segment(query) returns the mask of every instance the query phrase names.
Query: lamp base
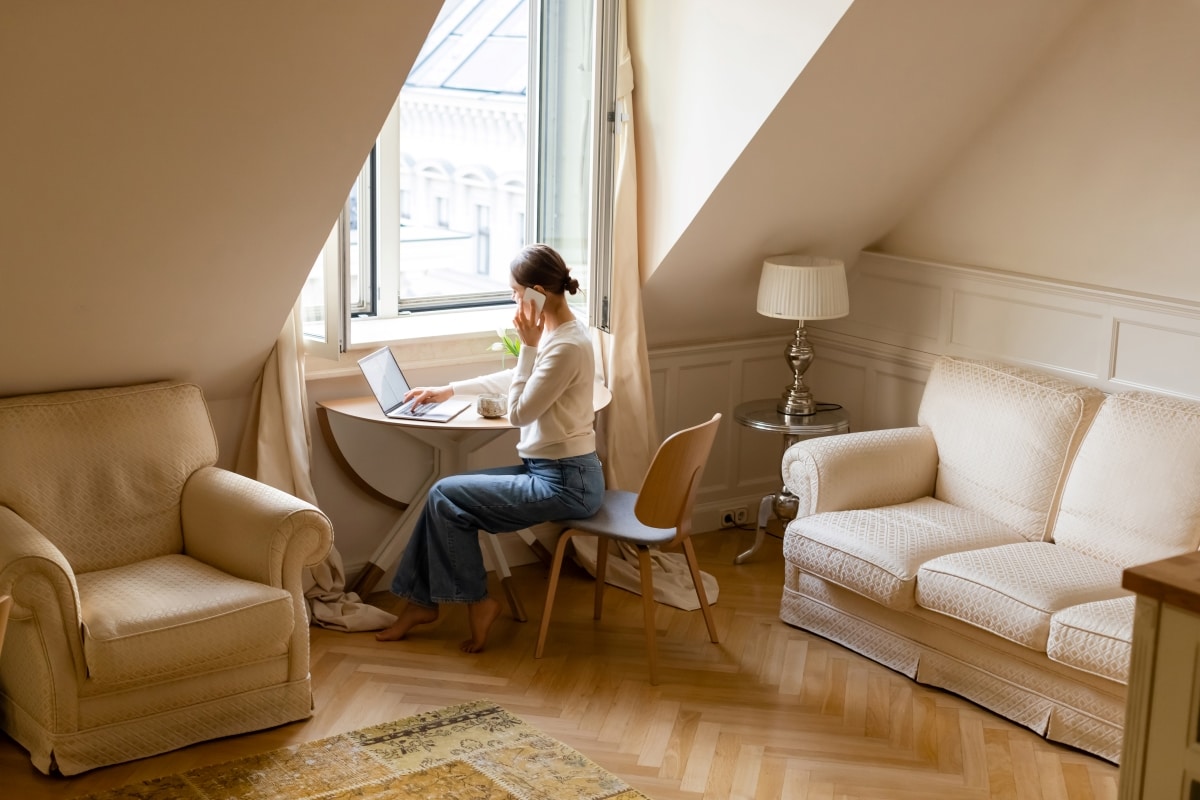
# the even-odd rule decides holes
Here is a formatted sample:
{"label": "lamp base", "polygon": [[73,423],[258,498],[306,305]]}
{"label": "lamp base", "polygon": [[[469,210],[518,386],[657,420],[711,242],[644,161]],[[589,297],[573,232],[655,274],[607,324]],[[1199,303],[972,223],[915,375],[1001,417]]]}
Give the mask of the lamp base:
{"label": "lamp base", "polygon": [[779,413],[789,416],[807,416],[814,415],[817,411],[817,405],[811,393],[807,391],[802,395],[795,395],[789,387],[777,404],[776,409]]}
{"label": "lamp base", "polygon": [[799,321],[793,340],[785,347],[785,358],[793,374],[792,383],[786,387],[776,407],[779,413],[791,416],[808,416],[816,413],[817,405],[810,389],[805,385],[803,376],[812,362],[814,354],[813,348],[808,341],[803,321]]}

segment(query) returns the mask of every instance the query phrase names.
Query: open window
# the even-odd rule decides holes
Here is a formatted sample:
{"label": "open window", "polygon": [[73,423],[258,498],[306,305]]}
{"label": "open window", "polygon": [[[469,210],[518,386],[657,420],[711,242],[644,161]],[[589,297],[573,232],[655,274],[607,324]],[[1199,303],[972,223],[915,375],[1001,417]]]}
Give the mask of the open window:
{"label": "open window", "polygon": [[392,340],[396,322],[421,314],[443,316],[509,304],[508,263],[527,242],[543,241],[560,250],[584,290],[573,298],[591,325],[607,330],[613,170],[613,126],[618,0],[448,0],[436,21],[317,261],[300,298],[308,349],[331,359],[356,345]]}

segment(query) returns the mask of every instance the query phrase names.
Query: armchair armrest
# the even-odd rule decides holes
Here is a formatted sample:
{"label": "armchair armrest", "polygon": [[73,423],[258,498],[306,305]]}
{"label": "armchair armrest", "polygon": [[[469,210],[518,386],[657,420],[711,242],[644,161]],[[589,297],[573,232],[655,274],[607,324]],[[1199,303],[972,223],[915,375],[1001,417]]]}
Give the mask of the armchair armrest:
{"label": "armchair armrest", "polygon": [[[53,682],[58,688],[72,687],[64,696],[74,696],[74,686],[86,678],[86,667],[82,646],[82,620],[79,593],[73,570],[60,550],[27,521],[7,506],[0,506],[0,595],[10,595],[12,599],[9,617],[13,623],[32,624],[32,630],[21,631],[40,640],[39,648],[49,653],[49,669],[54,672]],[[70,669],[70,675],[65,674],[64,669]]]}
{"label": "armchair armrest", "polygon": [[184,553],[234,576],[303,594],[303,588],[292,584],[300,578],[301,567],[318,565],[332,548],[332,526],[327,516],[311,504],[263,483],[223,469],[206,467],[196,471],[185,484],[181,500]]}
{"label": "armchair armrest", "polygon": [[782,474],[784,485],[798,497],[797,518],[823,512],[870,508],[903,503],[933,494],[938,466],[938,453],[932,432],[923,426],[895,429],[866,431],[800,441],[788,448],[783,455]]}

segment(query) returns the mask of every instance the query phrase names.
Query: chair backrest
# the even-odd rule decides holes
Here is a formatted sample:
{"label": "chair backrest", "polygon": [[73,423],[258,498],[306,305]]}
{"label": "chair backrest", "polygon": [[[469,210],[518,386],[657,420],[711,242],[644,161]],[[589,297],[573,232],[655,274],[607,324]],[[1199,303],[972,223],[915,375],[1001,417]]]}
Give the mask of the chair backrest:
{"label": "chair backrest", "polygon": [[7,506],[59,548],[77,574],[127,564],[182,550],[180,503],[183,485],[197,469],[216,463],[217,440],[201,390],[195,385],[164,382],[151,384],[0,398],[0,506]]}
{"label": "chair backrest", "polygon": [[721,416],[718,412],[707,422],[678,431],[667,438],[658,448],[640,488],[634,511],[639,521],[648,526],[659,528],[677,528],[674,542],[690,535],[692,510],[701,475],[712,447]]}
{"label": "chair backrest", "polygon": [[11,596],[0,596],[0,653],[3,649],[3,644],[7,623],[11,608],[12,600]]}

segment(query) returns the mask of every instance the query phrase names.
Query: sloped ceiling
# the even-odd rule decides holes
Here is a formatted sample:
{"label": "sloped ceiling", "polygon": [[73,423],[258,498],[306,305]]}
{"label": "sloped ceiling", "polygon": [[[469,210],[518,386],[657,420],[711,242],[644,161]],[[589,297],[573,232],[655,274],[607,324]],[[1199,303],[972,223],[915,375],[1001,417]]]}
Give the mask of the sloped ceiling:
{"label": "sloped ceiling", "polygon": [[1193,0],[1109,0],[1096,4],[1058,43],[1034,82],[1015,97],[876,246],[888,252],[938,261],[1004,269],[1052,279],[1200,302],[1200,271],[1194,267],[1200,246],[1200,69],[1200,4]]}
{"label": "sloped ceiling", "polygon": [[[764,256],[796,251],[844,258],[850,266],[856,254],[888,230],[1046,56],[1049,49],[1090,0],[1015,0],[1003,3],[963,3],[950,0],[856,0],[840,18],[818,51],[784,82],[759,73],[761,51],[786,46],[797,21],[784,4],[737,4],[758,37],[726,37],[727,20],[704,24],[705,6],[730,5],[711,0],[631,0],[631,48],[637,80],[634,121],[638,144],[640,224],[651,232],[641,238],[648,342],[653,346],[779,332],[779,324],[754,313],[758,276]],[[660,44],[683,16],[689,20],[693,46],[666,54]],[[691,80],[707,71],[687,60],[717,60],[728,74],[722,81]],[[762,123],[752,128],[724,120],[723,110],[732,106]],[[679,121],[697,118],[697,109],[707,109],[712,123],[679,130]],[[659,76],[666,58],[685,59],[671,68],[669,84]],[[750,86],[731,103],[730,87]],[[691,139],[686,147],[670,146],[683,134]]]}
{"label": "sloped ceiling", "polygon": [[159,0],[22,0],[0,4],[0,151],[3,155],[0,203],[0,395],[175,378],[197,381],[211,399],[247,394],[441,5],[440,0],[358,0],[349,4],[317,0],[212,0],[164,3]]}

